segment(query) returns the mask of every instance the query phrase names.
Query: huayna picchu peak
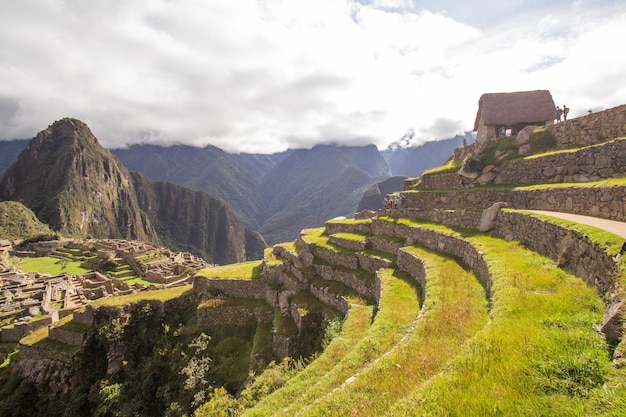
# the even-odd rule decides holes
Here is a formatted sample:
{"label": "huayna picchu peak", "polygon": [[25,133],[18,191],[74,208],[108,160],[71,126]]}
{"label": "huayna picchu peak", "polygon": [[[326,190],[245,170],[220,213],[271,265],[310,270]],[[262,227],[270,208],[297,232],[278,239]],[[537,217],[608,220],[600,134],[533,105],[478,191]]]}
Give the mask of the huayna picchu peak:
{"label": "huayna picchu peak", "polygon": [[107,150],[102,147],[87,125],[77,119],[65,118],[54,123],[31,140],[6,172],[0,183],[0,199],[19,201],[33,211],[39,219],[63,235],[79,237],[134,239],[157,243],[165,242],[173,249],[181,248],[201,256],[209,262],[224,263],[242,261],[248,257],[260,257],[265,243],[259,235],[246,230],[223,203],[206,194],[173,184],[161,184],[129,171]]}

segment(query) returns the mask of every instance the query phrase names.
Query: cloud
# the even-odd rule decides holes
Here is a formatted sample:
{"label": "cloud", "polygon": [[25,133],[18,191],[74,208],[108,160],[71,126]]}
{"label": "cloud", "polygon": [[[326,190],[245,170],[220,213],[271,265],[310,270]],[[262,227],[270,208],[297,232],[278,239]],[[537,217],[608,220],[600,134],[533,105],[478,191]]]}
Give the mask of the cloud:
{"label": "cloud", "polygon": [[623,104],[625,91],[618,79],[626,70],[626,57],[613,52],[612,39],[624,39],[626,10],[618,1],[580,0],[576,2],[529,0],[501,3],[436,1],[382,0],[255,0],[202,2],[195,0],[111,0],[93,3],[76,0],[23,0],[0,3],[0,140],[31,136],[62,117],[76,117],[86,122],[105,146],[114,147],[136,142],[212,144],[234,152],[274,152],[290,147],[309,147],[319,143],[365,144],[374,143],[383,148],[412,128],[417,142],[445,138],[472,128],[479,96],[486,92],[550,89],[557,101],[566,101],[575,110]]}

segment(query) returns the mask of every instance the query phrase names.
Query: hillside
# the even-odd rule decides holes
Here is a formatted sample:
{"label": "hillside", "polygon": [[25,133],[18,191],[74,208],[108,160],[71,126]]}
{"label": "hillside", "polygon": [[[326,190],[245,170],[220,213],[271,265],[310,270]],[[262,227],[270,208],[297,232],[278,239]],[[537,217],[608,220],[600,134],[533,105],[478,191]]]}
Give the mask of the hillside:
{"label": "hillside", "polygon": [[39,221],[33,212],[22,204],[14,201],[0,201],[0,238],[10,240],[27,239],[39,235],[53,233],[49,226]]}
{"label": "hillside", "polygon": [[[563,211],[626,222],[626,125],[626,106],[622,106],[533,131],[525,141],[504,140],[472,157],[459,159],[405,183],[404,203],[398,209],[381,209],[368,219],[334,219],[319,228],[303,230],[296,241],[276,244],[260,263],[209,268],[198,273],[188,293],[153,295],[148,299],[114,299],[73,313],[68,319],[23,339],[7,370],[0,370],[0,412],[9,415],[102,415],[359,416],[437,415],[474,416],[622,416],[626,402],[626,341],[623,324],[626,259],[613,260],[625,239],[605,230],[540,214],[534,210]],[[234,378],[211,385],[215,374]],[[83,343],[69,346],[66,342],[76,338]]]}
{"label": "hillside", "polygon": [[[63,119],[55,123],[32,139],[0,181],[0,200],[16,200],[30,208],[40,220],[65,236],[127,239],[154,242],[166,242],[171,248],[189,251],[211,262],[224,263],[246,260],[248,256],[261,256],[263,241],[245,230],[224,204],[204,193],[195,192],[175,184],[163,184],[132,174],[108,151],[101,147],[87,125],[75,119]],[[246,242],[248,236],[252,241]]]}

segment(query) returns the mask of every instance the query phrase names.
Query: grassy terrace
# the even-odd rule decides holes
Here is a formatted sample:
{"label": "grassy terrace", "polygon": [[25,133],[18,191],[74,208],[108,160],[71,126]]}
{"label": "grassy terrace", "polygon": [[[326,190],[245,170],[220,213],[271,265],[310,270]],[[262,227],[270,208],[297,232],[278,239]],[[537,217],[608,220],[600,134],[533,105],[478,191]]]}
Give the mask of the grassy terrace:
{"label": "grassy terrace", "polygon": [[518,190],[522,191],[543,190],[566,188],[587,188],[610,187],[622,187],[626,186],[626,177],[622,177],[618,178],[612,178],[595,181],[568,183],[550,183],[544,184],[522,185],[509,184],[501,185],[477,185],[470,188],[443,189],[429,190],[418,190],[414,189],[406,190],[406,192],[433,193],[438,193],[450,191],[461,192],[477,192],[487,190]]}
{"label": "grassy terrace", "polygon": [[148,291],[144,291],[126,295],[120,296],[101,298],[89,304],[94,307],[103,306],[121,306],[147,300],[156,300],[165,301],[171,299],[177,298],[187,293],[192,291],[192,284],[160,290]]}
{"label": "grassy terrace", "polygon": [[[340,360],[323,374],[303,385],[298,391],[298,395],[289,394],[289,401],[284,401],[283,390],[289,391],[291,383],[284,388],[267,397],[260,406],[245,415],[284,415],[291,416],[295,415],[309,405],[311,400],[323,396],[341,385],[345,380],[359,371],[360,369],[378,358],[399,342],[407,332],[419,311],[419,295],[413,282],[405,274],[395,270],[390,269],[381,271],[382,295],[378,311],[372,324],[365,333]],[[266,407],[262,404],[275,404],[266,408],[267,412],[261,411]],[[279,411],[277,404],[281,407]]]}
{"label": "grassy terrace", "polygon": [[195,276],[217,279],[238,279],[247,280],[260,278],[262,270],[261,261],[257,260],[255,261],[243,262],[221,266],[206,268],[199,271]]}
{"label": "grassy terrace", "polygon": [[362,234],[355,233],[341,232],[343,233],[337,233],[332,235],[336,237],[342,239],[363,243],[367,242],[370,236]]}
{"label": "grassy terrace", "polygon": [[[352,306],[344,321],[340,335],[334,338],[316,360],[292,378],[278,391],[261,399],[257,406],[244,415],[255,416],[273,415],[274,411],[289,406],[292,402],[301,397],[314,385],[322,381],[327,374],[351,352],[355,345],[364,340],[372,321],[373,306],[358,304]],[[242,395],[246,398],[247,394],[245,390]]]}
{"label": "grassy terrace", "polygon": [[[603,306],[596,293],[579,279],[557,268],[553,262],[525,248],[518,243],[478,234],[465,237],[484,254],[494,279],[491,319],[488,325],[474,336],[445,372],[439,373],[391,408],[383,415],[448,415],[477,416],[500,415],[614,415],[624,403],[625,390],[622,386],[626,380],[624,373],[612,368],[606,343],[592,328],[602,320]],[[607,388],[618,395],[615,399],[607,397]]]}
{"label": "grassy terrace", "polygon": [[48,273],[54,276],[61,275],[62,273],[75,274],[84,274],[89,272],[92,270],[81,267],[81,261],[67,261],[52,257],[35,257],[31,258],[20,258],[16,267],[26,273],[33,272],[44,273]]}
{"label": "grassy terrace", "polygon": [[[341,342],[347,327],[321,356],[278,390],[261,400],[257,406],[244,412],[249,416],[282,415],[329,415],[387,416],[410,415],[473,416],[588,416],[621,416],[626,406],[626,370],[612,367],[610,347],[594,329],[602,320],[604,307],[597,293],[580,279],[556,267],[555,263],[519,244],[469,230],[448,228],[442,225],[407,219],[387,219],[415,227],[425,228],[467,240],[483,254],[493,278],[491,308],[488,314],[483,289],[474,275],[451,260],[416,247],[402,248],[420,258],[426,267],[428,283],[423,311],[416,320],[417,305],[409,307],[403,303],[418,302],[414,287],[388,269],[383,275],[383,298],[375,320],[355,345],[334,362],[327,360],[335,343]],[[613,235],[588,229],[584,226],[568,224],[585,234],[589,233],[594,241],[614,247]],[[410,286],[399,292],[390,288],[391,283]],[[346,320],[346,324],[356,311],[354,306]]]}
{"label": "grassy terrace", "polygon": [[343,415],[376,416],[383,415],[391,405],[409,393],[448,364],[451,358],[461,350],[465,342],[483,327],[488,319],[488,312],[483,288],[471,271],[465,271],[457,262],[414,246],[403,249],[423,261],[425,267],[427,285],[425,291],[425,299],[421,314],[415,321],[414,327],[392,353],[360,372],[354,382],[321,398],[301,415]]}
{"label": "grassy terrace", "polygon": [[[348,254],[348,255],[360,253],[364,254],[370,257],[387,259],[392,261],[396,261],[397,255],[372,249],[367,249],[363,251],[354,251],[335,244],[329,241],[329,236],[324,234],[324,228],[315,228],[313,229],[307,229],[303,231],[302,238],[306,243],[316,245],[323,248],[329,249],[341,254]],[[339,233],[334,235],[343,237],[347,235],[346,239],[362,239],[365,235],[353,233]]]}

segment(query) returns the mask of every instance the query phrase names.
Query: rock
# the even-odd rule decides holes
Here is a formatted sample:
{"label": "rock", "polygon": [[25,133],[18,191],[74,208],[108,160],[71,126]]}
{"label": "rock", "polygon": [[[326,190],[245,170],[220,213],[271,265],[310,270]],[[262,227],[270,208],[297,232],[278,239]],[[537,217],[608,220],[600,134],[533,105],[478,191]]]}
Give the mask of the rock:
{"label": "rock", "polygon": [[479,227],[480,232],[486,232],[494,228],[494,221],[497,215],[501,208],[506,206],[506,202],[497,202],[488,208],[483,211]]}
{"label": "rock", "polygon": [[375,217],[376,217],[376,211],[370,210],[364,210],[355,214],[354,218],[357,220],[367,219],[371,219]]}
{"label": "rock", "polygon": [[616,344],[620,340],[622,333],[623,318],[622,318],[624,311],[624,305],[622,300],[617,300],[609,304],[603,316],[602,325],[600,330],[604,335],[607,341],[611,344]]}
{"label": "rock", "polygon": [[529,143],[530,141],[530,137],[535,130],[538,126],[533,125],[529,125],[520,130],[516,136],[514,143],[518,146],[518,147]]}

